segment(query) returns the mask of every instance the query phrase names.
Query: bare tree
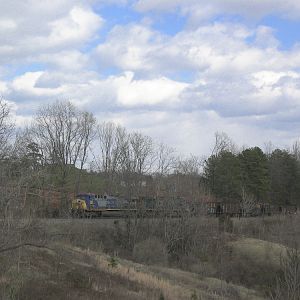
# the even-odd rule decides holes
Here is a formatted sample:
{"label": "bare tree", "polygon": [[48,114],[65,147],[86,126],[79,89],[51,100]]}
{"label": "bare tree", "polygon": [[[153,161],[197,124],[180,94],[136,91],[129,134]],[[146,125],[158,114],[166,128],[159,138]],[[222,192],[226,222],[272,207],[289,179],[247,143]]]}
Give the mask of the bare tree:
{"label": "bare tree", "polygon": [[120,163],[122,150],[123,145],[126,138],[125,138],[127,134],[125,128],[112,122],[104,122],[97,126],[97,135],[98,141],[100,148],[101,153],[100,162],[100,167],[99,165],[100,170],[107,174],[116,172],[117,169]]}
{"label": "bare tree", "polygon": [[80,171],[78,174],[76,188],[76,194],[79,190],[79,189],[81,173],[86,162],[88,157],[88,150],[91,143],[95,135],[95,131],[94,129],[96,122],[96,120],[92,114],[87,112],[82,112],[79,114],[78,121],[78,125],[79,127],[77,144],[76,146],[77,158],[75,158],[79,160],[79,167]]}
{"label": "bare tree", "polygon": [[156,171],[159,175],[164,176],[168,174],[174,169],[175,165],[175,149],[163,143],[160,143],[157,148],[157,164],[156,162],[157,167],[157,171]]}
{"label": "bare tree", "polygon": [[152,172],[156,156],[155,158],[154,144],[151,138],[140,133],[135,132],[131,133],[127,133],[124,127],[115,124],[111,122],[104,122],[97,126],[97,143],[100,149],[98,159],[97,158],[97,154],[95,155],[98,168],[103,173],[106,184],[106,191],[111,192],[115,191],[117,189],[116,184],[125,188],[124,193],[130,198],[132,194],[139,195],[144,176]]}
{"label": "bare tree", "polygon": [[191,201],[200,198],[200,194],[202,194],[202,188],[200,188],[200,177],[201,169],[203,164],[202,159],[196,156],[191,155],[191,156],[186,158],[182,158],[178,157],[175,163],[174,173],[168,176],[168,190],[172,190],[175,197],[183,197]]}
{"label": "bare tree", "polygon": [[215,143],[212,150],[212,155],[218,156],[220,152],[225,151],[236,152],[236,146],[232,140],[226,133],[222,132],[216,132],[215,135]]}
{"label": "bare tree", "polygon": [[98,166],[98,170],[104,173],[106,184],[106,188],[108,192],[112,192],[114,190],[114,186],[117,173],[120,171],[122,163],[124,162],[127,144],[128,144],[128,136],[125,128],[112,122],[103,122],[97,126],[97,144],[100,149],[100,155],[95,155],[96,159],[96,163]]}
{"label": "bare tree", "polygon": [[153,142],[151,137],[142,135],[141,133],[132,133],[134,134],[130,134],[130,138],[131,154],[132,154],[131,159],[130,158],[131,162],[132,171],[135,172],[140,175],[148,173],[151,169],[153,165],[154,160],[153,151]]}
{"label": "bare tree", "polygon": [[45,165],[45,158],[43,153],[43,149],[39,147],[38,141],[35,138],[30,127],[25,127],[25,128],[17,131],[14,143],[12,152],[16,155],[14,156],[17,157],[22,160],[26,160],[29,168],[34,168],[32,169],[38,170],[38,168]]}
{"label": "bare tree", "polygon": [[12,135],[14,127],[14,122],[12,121],[11,112],[11,108],[8,102],[2,98],[0,98],[0,152],[1,156],[5,155],[5,152],[8,146],[8,141],[9,139]]}
{"label": "bare tree", "polygon": [[247,193],[245,187],[242,187],[241,198],[241,203],[240,201],[242,216],[247,216],[253,212],[255,210],[257,202],[254,196]]}
{"label": "bare tree", "polygon": [[[63,194],[65,193],[64,189],[69,172],[77,167],[82,170],[87,158],[89,146],[93,136],[93,132],[95,123],[95,119],[92,114],[79,110],[70,101],[58,101],[54,103],[40,107],[34,119],[31,131],[31,135],[38,148],[42,153],[44,158],[45,164],[55,169],[55,172],[59,172],[59,179]],[[78,190],[80,178],[78,174],[75,190]],[[65,201],[62,198],[62,207]]]}
{"label": "bare tree", "polygon": [[173,172],[176,165],[175,150],[175,149],[170,147],[165,144],[161,143],[157,145],[157,146],[155,154],[156,156],[154,172],[155,190],[156,197],[158,198],[163,195],[163,191],[161,190],[165,190],[169,187],[167,187],[168,183],[168,176]]}
{"label": "bare tree", "polygon": [[109,173],[112,169],[113,154],[115,149],[115,131],[116,127],[114,123],[110,122],[109,123],[103,122],[105,123],[100,124],[97,129],[98,131],[98,138],[100,143],[101,157],[101,170],[105,172],[105,173]]}
{"label": "bare tree", "polygon": [[267,156],[270,157],[272,153],[275,148],[275,147],[271,141],[268,142],[264,144],[265,151],[264,151]]}
{"label": "bare tree", "polygon": [[155,160],[154,149],[154,145],[152,140],[150,137],[142,135],[141,133],[130,133],[125,141],[122,148],[121,161],[121,172],[122,180],[126,187],[126,193],[130,198],[133,194],[133,193],[137,196],[141,194],[142,186],[144,181],[145,175],[150,174]]}
{"label": "bare tree", "polygon": [[44,155],[49,163],[59,165],[59,166],[76,165],[80,163],[81,168],[86,160],[88,147],[91,141],[95,119],[91,113],[80,111],[72,104],[69,102],[61,102],[57,101],[54,104],[43,106],[39,109],[35,118],[34,121],[32,130],[41,149],[43,149]]}
{"label": "bare tree", "polygon": [[300,160],[300,140],[296,141],[295,141],[292,147],[292,151],[291,151],[292,153],[299,162]]}
{"label": "bare tree", "polygon": [[187,175],[199,175],[202,164],[202,159],[194,155],[190,155],[190,157],[184,159],[180,159],[180,157],[177,161],[176,170],[177,173],[179,173]]}
{"label": "bare tree", "polygon": [[[0,172],[0,191],[1,195],[0,200],[0,251],[1,255],[8,255],[10,259],[19,261],[21,248],[28,245],[35,246],[42,246],[41,241],[34,230],[35,224],[35,208],[39,205],[30,199],[27,187],[33,182],[36,183],[38,175],[32,168],[28,168],[26,151],[22,151],[20,135],[15,138],[15,143],[13,140],[13,133],[14,125],[10,113],[10,108],[7,102],[2,99],[0,101],[0,137],[1,149]],[[19,248],[19,252],[13,251]],[[29,199],[29,204],[25,201]]]}
{"label": "bare tree", "polygon": [[286,251],[286,255],[282,256],[280,262],[281,268],[281,272],[277,278],[276,289],[271,295],[271,299],[278,300],[288,299],[291,300],[300,300],[300,254],[298,248],[297,248],[287,249]]}

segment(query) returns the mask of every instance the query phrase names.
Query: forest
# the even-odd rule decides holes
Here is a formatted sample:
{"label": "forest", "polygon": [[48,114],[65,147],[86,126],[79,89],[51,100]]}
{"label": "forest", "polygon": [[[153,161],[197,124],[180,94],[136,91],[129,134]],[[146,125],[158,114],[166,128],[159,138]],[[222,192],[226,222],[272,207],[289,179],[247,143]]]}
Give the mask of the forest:
{"label": "forest", "polygon": [[41,105],[32,118],[32,122],[21,128],[17,128],[11,115],[8,103],[2,99],[0,103],[1,109],[0,123],[1,153],[1,186],[15,186],[60,191],[63,198],[67,193],[90,192],[101,194],[121,195],[129,198],[135,196],[161,197],[162,196],[183,197],[198,201],[205,199],[220,200],[224,202],[241,202],[246,196],[254,202],[281,205],[299,205],[300,197],[300,144],[297,140],[288,149],[280,149],[267,142],[263,150],[258,147],[237,146],[226,133],[218,132],[214,134],[215,141],[209,156],[197,155],[184,156],[177,152],[172,146],[156,141],[152,138],[139,132],[130,132],[124,127],[113,122],[99,122],[92,113],[80,109],[68,101],[57,101],[51,104]]}

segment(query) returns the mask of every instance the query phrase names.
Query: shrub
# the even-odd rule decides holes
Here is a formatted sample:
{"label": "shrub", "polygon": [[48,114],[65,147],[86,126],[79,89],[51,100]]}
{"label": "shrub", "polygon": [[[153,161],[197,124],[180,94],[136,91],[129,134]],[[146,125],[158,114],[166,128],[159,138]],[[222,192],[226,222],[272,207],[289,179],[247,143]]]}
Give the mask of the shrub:
{"label": "shrub", "polygon": [[193,291],[191,295],[191,300],[197,300],[198,298],[196,291]]}
{"label": "shrub", "polygon": [[118,263],[118,261],[116,257],[115,256],[111,256],[108,263],[108,266],[112,268],[117,267]]}
{"label": "shrub", "polygon": [[296,300],[300,299],[300,252],[297,248],[295,249],[287,249],[286,256],[281,258],[281,262],[280,263],[281,267],[281,271],[277,279],[277,285],[274,292],[271,292],[271,298],[275,300],[286,299],[292,300]]}
{"label": "shrub", "polygon": [[65,275],[65,279],[66,281],[71,287],[76,288],[82,289],[83,288],[90,288],[91,286],[91,281],[89,277],[82,273],[78,271],[73,270],[68,272]]}
{"label": "shrub", "polygon": [[155,238],[150,238],[148,239],[138,243],[134,246],[133,253],[133,259],[138,262],[142,263],[151,264],[166,264],[167,260],[167,252],[165,246],[159,239]]}

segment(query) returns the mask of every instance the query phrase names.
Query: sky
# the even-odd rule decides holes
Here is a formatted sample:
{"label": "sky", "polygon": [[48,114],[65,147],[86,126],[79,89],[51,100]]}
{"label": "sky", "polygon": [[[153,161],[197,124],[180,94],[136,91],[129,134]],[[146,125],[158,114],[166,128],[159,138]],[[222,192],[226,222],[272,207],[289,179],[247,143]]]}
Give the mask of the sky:
{"label": "sky", "polygon": [[173,147],[183,154],[208,155],[212,149],[215,131],[227,133],[238,145],[250,147],[258,145],[263,148],[270,140],[275,147],[288,147],[300,137],[300,0],[294,0],[180,0],[0,0],[0,95],[11,103],[15,119],[19,127],[29,124],[38,106],[58,100],[69,100],[80,108],[94,113],[99,121],[114,121],[124,126],[130,131],[137,130]]}

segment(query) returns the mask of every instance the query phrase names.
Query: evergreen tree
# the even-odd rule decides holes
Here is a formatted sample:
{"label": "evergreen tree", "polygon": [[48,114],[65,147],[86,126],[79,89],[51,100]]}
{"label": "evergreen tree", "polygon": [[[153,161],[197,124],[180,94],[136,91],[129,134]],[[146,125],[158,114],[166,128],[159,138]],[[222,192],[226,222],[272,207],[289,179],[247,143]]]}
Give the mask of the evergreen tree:
{"label": "evergreen tree", "polygon": [[232,153],[228,151],[223,151],[217,155],[211,155],[206,162],[204,173],[204,177],[208,186],[209,186],[211,191],[219,198],[223,200],[230,200],[228,201],[236,200],[240,198],[241,183],[241,169],[239,160],[237,156]]}
{"label": "evergreen tree", "polygon": [[246,149],[240,153],[239,158],[241,165],[242,184],[245,189],[247,193],[251,194],[255,197],[257,201],[266,201],[269,189],[269,183],[268,162],[267,157],[259,147],[250,148]]}
{"label": "evergreen tree", "polygon": [[300,175],[299,164],[294,156],[285,150],[276,149],[272,153],[269,160],[270,184],[271,189],[270,192],[270,197],[272,201],[277,204],[289,205],[290,204],[296,204],[296,203],[300,196],[299,181],[300,183]]}

